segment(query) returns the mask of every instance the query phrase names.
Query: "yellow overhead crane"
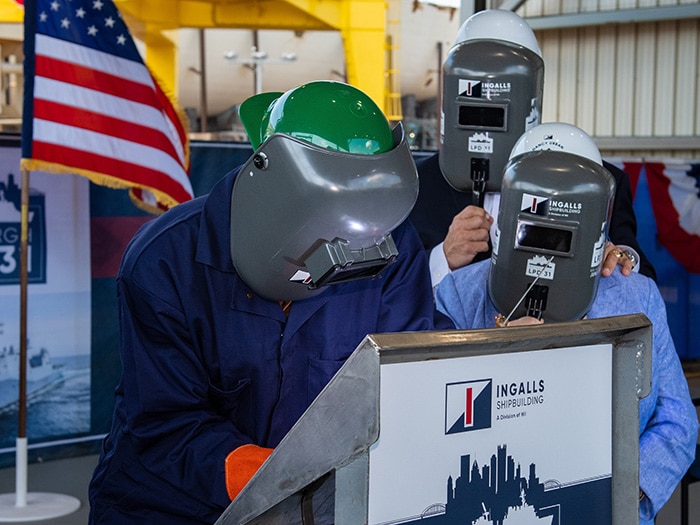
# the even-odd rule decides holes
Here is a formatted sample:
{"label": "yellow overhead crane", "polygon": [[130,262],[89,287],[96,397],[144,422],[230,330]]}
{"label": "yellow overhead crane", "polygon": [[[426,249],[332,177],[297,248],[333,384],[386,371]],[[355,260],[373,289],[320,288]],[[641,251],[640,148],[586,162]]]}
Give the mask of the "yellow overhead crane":
{"label": "yellow overhead crane", "polygon": [[[338,30],[341,34],[345,53],[347,81],[365,91],[384,111],[389,120],[397,121],[402,119],[396,54],[399,44],[399,32],[400,0],[114,0],[134,36],[143,41],[146,47],[146,62],[167,91],[177,96],[177,38],[173,30],[180,28],[201,28],[281,29],[298,31],[317,30]],[[23,23],[24,9],[15,0],[0,0],[0,23]]]}
{"label": "yellow overhead crane", "polygon": [[24,11],[22,6],[13,0],[2,0],[0,3],[0,23],[23,23],[24,15]]}
{"label": "yellow overhead crane", "polygon": [[387,22],[387,10],[392,3],[395,11],[399,0],[114,0],[135,37],[143,41],[146,47],[146,63],[163,84],[164,88],[177,95],[177,44],[172,31],[179,28],[212,28],[269,29],[302,31],[321,30],[338,30],[341,34],[345,53],[347,82],[366,92],[384,111],[389,120],[401,120],[400,97],[397,87],[397,74],[392,57],[398,38],[387,33],[393,30],[392,21]]}

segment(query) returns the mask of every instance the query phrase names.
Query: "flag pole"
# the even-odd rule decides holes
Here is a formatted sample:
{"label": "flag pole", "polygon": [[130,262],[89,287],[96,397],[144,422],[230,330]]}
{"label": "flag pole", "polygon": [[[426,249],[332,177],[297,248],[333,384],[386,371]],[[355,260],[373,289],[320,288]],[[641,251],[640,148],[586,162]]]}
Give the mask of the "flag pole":
{"label": "flag pole", "polygon": [[28,170],[23,169],[21,174],[20,257],[20,266],[19,331],[20,335],[19,348],[20,353],[19,358],[18,427],[16,442],[16,507],[26,507],[27,501],[27,482],[28,446],[26,434],[26,402],[27,346],[27,300],[28,278],[28,222],[29,200],[29,181],[30,175]]}
{"label": "flag pole", "polygon": [[26,391],[27,381],[27,309],[29,234],[29,183],[30,175],[28,170],[22,169],[21,177],[20,248],[20,304],[19,327],[20,339],[19,343],[18,412],[18,428],[16,441],[15,479],[16,485],[14,499],[12,494],[0,494],[0,522],[31,521],[50,519],[72,513],[80,507],[80,500],[71,496],[49,493],[27,493],[28,467],[28,446],[26,433],[27,407]]}

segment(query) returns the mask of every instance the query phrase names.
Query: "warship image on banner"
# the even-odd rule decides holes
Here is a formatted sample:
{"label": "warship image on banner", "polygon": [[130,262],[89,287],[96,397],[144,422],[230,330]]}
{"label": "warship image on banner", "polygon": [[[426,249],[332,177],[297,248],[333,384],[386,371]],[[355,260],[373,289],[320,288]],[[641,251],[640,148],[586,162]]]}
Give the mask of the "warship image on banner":
{"label": "warship image on banner", "polygon": [[[84,178],[59,177],[43,172],[33,173],[28,193],[28,207],[26,211],[19,179],[9,170],[0,175],[0,469],[14,463],[16,442],[21,432],[37,450],[78,439],[91,432],[91,314],[91,295],[89,213],[89,186]],[[19,148],[3,147],[0,152],[6,168],[17,165],[21,154]],[[23,418],[19,417],[20,368],[26,371],[26,397],[21,405],[26,411]],[[21,293],[26,292],[26,331],[20,323]],[[23,238],[27,243],[26,265],[22,262]],[[20,356],[20,345],[27,342],[27,351]],[[26,286],[23,278],[26,270]]]}
{"label": "warship image on banner", "polygon": [[447,477],[446,503],[434,503],[418,516],[388,522],[381,525],[415,524],[426,525],[589,525],[593,523],[601,525],[612,523],[611,476],[603,476],[566,483],[551,479],[542,483],[537,475],[535,463],[531,463],[526,477],[521,471],[521,467],[506,451],[507,446],[497,446],[497,453],[492,455],[489,464],[480,467],[475,460],[472,464],[469,453],[460,457],[460,474],[455,480],[451,475]]}
{"label": "warship image on banner", "polygon": [[[27,355],[26,378],[26,396],[28,404],[42,394],[60,385],[65,380],[60,365],[52,364],[48,350],[42,348],[38,351],[33,351],[28,347]],[[0,352],[0,414],[17,411],[19,398],[19,364],[20,354],[19,349],[9,344],[9,346],[3,346]]]}

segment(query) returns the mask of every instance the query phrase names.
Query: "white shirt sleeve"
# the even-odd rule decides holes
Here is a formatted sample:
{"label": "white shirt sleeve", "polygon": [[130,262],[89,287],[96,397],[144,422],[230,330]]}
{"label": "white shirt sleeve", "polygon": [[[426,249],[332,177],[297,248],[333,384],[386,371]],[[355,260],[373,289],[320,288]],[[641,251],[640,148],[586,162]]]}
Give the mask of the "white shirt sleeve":
{"label": "white shirt sleeve", "polygon": [[490,192],[485,194],[484,201],[484,208],[487,213],[492,216],[494,220],[491,226],[490,233],[491,239],[494,239],[496,233],[498,213],[500,204],[500,193],[494,192]]}
{"label": "white shirt sleeve", "polygon": [[433,289],[438,286],[438,285],[445,276],[451,272],[444,251],[442,242],[431,250],[429,258],[429,263],[431,275],[431,280]]}

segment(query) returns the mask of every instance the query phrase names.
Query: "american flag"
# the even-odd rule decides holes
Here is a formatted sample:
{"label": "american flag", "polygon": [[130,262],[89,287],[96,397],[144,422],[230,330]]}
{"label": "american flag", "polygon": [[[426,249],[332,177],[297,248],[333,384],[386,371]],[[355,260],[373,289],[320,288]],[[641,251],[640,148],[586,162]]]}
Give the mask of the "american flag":
{"label": "american flag", "polygon": [[128,188],[136,204],[153,212],[161,211],[193,197],[189,176],[189,145],[180,114],[173,106],[145,65],[118,10],[111,0],[25,0],[24,74],[25,78],[22,136],[22,169],[79,174],[98,184],[118,188]]}

